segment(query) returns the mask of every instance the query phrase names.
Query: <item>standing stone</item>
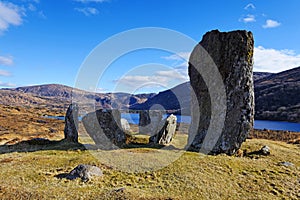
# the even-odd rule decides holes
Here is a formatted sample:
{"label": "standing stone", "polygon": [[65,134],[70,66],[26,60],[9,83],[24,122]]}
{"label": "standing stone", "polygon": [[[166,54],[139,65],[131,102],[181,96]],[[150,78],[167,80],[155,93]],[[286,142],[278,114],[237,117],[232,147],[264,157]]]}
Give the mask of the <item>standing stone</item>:
{"label": "standing stone", "polygon": [[65,118],[64,138],[65,141],[70,142],[78,143],[78,113],[79,109],[77,104],[73,103],[74,104],[70,104],[67,110]]}
{"label": "standing stone", "polygon": [[143,134],[152,135],[156,134],[160,129],[160,124],[162,120],[163,112],[158,110],[141,110],[143,111],[139,111],[139,133]]}
{"label": "standing stone", "polygon": [[149,110],[142,110],[140,111],[139,112],[139,133],[142,134],[150,134],[148,133],[149,131],[147,127],[151,122],[150,116],[149,114]]}
{"label": "standing stone", "polygon": [[177,117],[174,115],[172,114],[165,120],[163,128],[156,134],[150,137],[149,140],[150,143],[155,143],[163,145],[169,144],[172,140],[175,134],[177,122]]}
{"label": "standing stone", "polygon": [[[196,151],[201,151],[206,153],[215,154],[225,153],[231,155],[235,153],[246,139],[253,126],[254,116],[254,98],[253,75],[253,50],[254,42],[252,33],[245,31],[221,32],[215,30],[205,34],[201,42],[195,48],[190,58],[189,65],[189,70],[190,82],[193,90],[192,95],[192,120],[191,127],[189,131],[189,139],[190,145],[189,150]],[[215,78],[212,72],[213,66],[208,60],[206,53],[194,53],[202,47],[210,56],[218,70],[222,79],[224,85],[226,96],[224,116],[222,113],[215,113],[225,117],[225,124],[211,124],[212,110],[218,110],[220,105],[213,105],[210,92],[205,80],[211,80]],[[216,140],[214,143],[206,140],[208,130],[210,126],[224,126],[221,130],[218,138],[211,138],[207,140]],[[209,72],[209,77],[205,77],[198,72],[204,69]],[[218,85],[214,85],[214,90],[219,89]],[[212,146],[205,150],[210,145]]]}
{"label": "standing stone", "polygon": [[125,142],[126,139],[125,134],[121,127],[121,115],[119,111],[117,110],[111,110],[101,109],[94,112],[89,113],[83,117],[82,121],[85,128],[87,132],[91,137],[94,141],[97,146],[98,147],[102,149],[107,149],[107,150],[116,148],[116,146],[121,147],[122,147]]}
{"label": "standing stone", "polygon": [[121,126],[123,130],[123,131],[127,132],[125,131],[130,131],[131,130],[130,127],[129,123],[125,118],[121,118]]}

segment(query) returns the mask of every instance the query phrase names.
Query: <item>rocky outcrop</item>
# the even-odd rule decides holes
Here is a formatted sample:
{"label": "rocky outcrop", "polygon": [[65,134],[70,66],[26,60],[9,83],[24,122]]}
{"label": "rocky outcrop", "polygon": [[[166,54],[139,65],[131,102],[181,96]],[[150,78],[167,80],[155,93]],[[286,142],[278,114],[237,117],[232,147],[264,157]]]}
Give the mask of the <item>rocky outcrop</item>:
{"label": "rocky outcrop", "polygon": [[176,128],[177,122],[177,118],[176,116],[172,114],[166,119],[162,128],[158,133],[150,137],[149,140],[150,143],[154,143],[164,145],[169,144],[172,140],[175,135]]}
{"label": "rocky outcrop", "polygon": [[126,139],[125,134],[121,127],[121,116],[119,111],[117,110],[107,110],[103,109],[105,110],[98,110],[94,112],[90,113],[89,113],[83,117],[82,121],[85,128],[87,132],[91,137],[94,141],[98,148],[105,149],[115,149],[117,145],[118,147],[122,147],[125,142]]}
{"label": "rocky outcrop", "polygon": [[144,111],[139,111],[139,133],[143,134],[152,135],[156,134],[160,129],[160,124],[162,120],[163,113],[162,111],[150,110],[142,110]]}
{"label": "rocky outcrop", "polygon": [[70,142],[78,143],[78,113],[79,109],[77,104],[73,103],[74,104],[70,104],[67,110],[65,118],[64,138],[65,141]]}
{"label": "rocky outcrop", "polygon": [[[205,34],[200,44],[196,46],[191,55],[189,63],[189,71],[190,81],[192,88],[192,121],[189,133],[190,150],[213,154],[225,153],[231,155],[235,153],[240,147],[247,137],[253,125],[254,115],[253,67],[253,50],[254,42],[252,33],[245,31],[235,31],[226,33],[215,30]],[[217,82],[220,76],[221,81]]]}

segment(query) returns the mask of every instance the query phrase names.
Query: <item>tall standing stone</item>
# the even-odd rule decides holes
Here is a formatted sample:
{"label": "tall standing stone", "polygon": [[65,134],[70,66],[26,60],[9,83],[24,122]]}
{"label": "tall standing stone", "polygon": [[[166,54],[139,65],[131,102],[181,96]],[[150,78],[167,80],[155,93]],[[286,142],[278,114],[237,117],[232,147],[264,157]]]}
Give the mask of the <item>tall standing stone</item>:
{"label": "tall standing stone", "polygon": [[[207,153],[214,154],[224,153],[231,155],[237,151],[245,140],[253,126],[254,116],[254,98],[253,75],[253,52],[254,42],[252,33],[245,31],[221,32],[216,30],[206,33],[203,37],[202,41],[195,48],[189,62],[189,70],[190,82],[193,90],[192,95],[192,124],[189,132],[190,150],[195,151],[202,151]],[[213,72],[208,78],[199,73],[202,70],[210,71],[213,67],[211,63],[207,61],[207,53],[194,53],[201,48],[209,54],[220,74],[224,85],[226,97],[225,105],[226,107],[224,126],[221,124],[211,124],[212,111],[218,105],[212,104],[213,100],[209,91],[207,84],[204,80],[215,79]],[[204,141],[208,143],[211,141],[205,141],[208,133],[209,126],[219,126],[222,125],[221,133],[218,138],[210,138],[216,141],[212,143],[208,153]],[[214,85],[214,89],[218,89],[218,85]],[[219,113],[221,118],[223,113]]]}
{"label": "tall standing stone", "polygon": [[70,104],[67,110],[65,118],[64,138],[65,141],[71,142],[78,143],[78,113],[79,109],[77,104],[73,103],[74,104]]}

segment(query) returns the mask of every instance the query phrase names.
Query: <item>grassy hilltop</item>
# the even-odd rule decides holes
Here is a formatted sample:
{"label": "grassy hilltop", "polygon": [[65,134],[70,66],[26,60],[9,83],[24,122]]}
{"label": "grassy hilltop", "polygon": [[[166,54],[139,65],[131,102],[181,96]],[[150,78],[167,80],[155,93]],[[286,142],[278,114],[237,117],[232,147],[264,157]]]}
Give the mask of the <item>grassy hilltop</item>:
{"label": "grassy hilltop", "polygon": [[[97,150],[86,150],[80,145],[72,145],[56,142],[52,142],[47,145],[29,144],[25,142],[17,144],[18,142],[36,137],[41,137],[53,140],[63,139],[63,121],[42,118],[42,114],[55,115],[60,115],[64,113],[54,112],[45,109],[39,111],[32,108],[23,108],[4,106],[0,106],[1,110],[0,159],[1,168],[0,173],[0,193],[1,199],[300,199],[300,156],[299,133],[286,133],[282,138],[283,132],[269,132],[256,131],[251,134],[252,139],[248,139],[243,145],[240,154],[232,157],[224,155],[214,156],[208,156],[191,152],[182,152],[181,156],[164,168],[153,171],[143,172],[126,172],[117,170],[115,166],[110,165],[102,160],[94,157],[93,153],[103,154],[108,153]],[[69,172],[79,164],[89,164],[98,166],[103,170],[104,176],[93,179],[85,183],[78,179],[74,180],[60,179],[56,175]],[[133,155],[137,158],[150,156],[154,161],[158,155],[163,159],[168,159],[168,155],[179,151],[175,148],[166,150],[144,147],[115,150],[114,155]],[[177,133],[175,140],[172,144],[176,147],[186,141],[187,135],[182,131]],[[254,153],[264,145],[268,145],[271,150],[271,156],[264,156]],[[279,162],[292,162],[293,166],[282,166]],[[126,161],[126,156],[121,156],[119,162]],[[86,142],[85,137],[81,136],[81,141]],[[287,144],[288,140],[295,144]],[[15,129],[10,131],[14,124]]]}

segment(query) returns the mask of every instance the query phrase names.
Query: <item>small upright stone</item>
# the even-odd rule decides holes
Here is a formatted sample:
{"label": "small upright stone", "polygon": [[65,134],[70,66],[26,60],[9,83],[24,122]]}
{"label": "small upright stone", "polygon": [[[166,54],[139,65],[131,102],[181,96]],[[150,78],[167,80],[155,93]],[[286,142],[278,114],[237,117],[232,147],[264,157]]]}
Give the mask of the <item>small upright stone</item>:
{"label": "small upright stone", "polygon": [[125,131],[126,132],[131,130],[130,127],[129,123],[125,118],[121,118],[121,126],[124,132]]}
{"label": "small upright stone", "polygon": [[75,103],[71,103],[73,104],[70,104],[67,110],[65,118],[64,138],[65,141],[69,142],[78,143],[78,113],[79,109],[77,104]]}
{"label": "small upright stone", "polygon": [[163,113],[162,111],[156,110],[141,110],[143,111],[139,111],[139,133],[143,134],[152,135],[157,133],[160,128],[160,123],[162,119]]}
{"label": "small upright stone", "polygon": [[151,122],[150,115],[148,110],[143,110],[139,111],[139,133],[144,134],[149,134],[149,129],[147,127]]}
{"label": "small upright stone", "polygon": [[175,134],[177,123],[177,118],[175,115],[171,114],[165,121],[164,125],[160,131],[156,134],[150,137],[149,140],[150,143],[157,143],[163,145],[169,144],[172,140]]}

